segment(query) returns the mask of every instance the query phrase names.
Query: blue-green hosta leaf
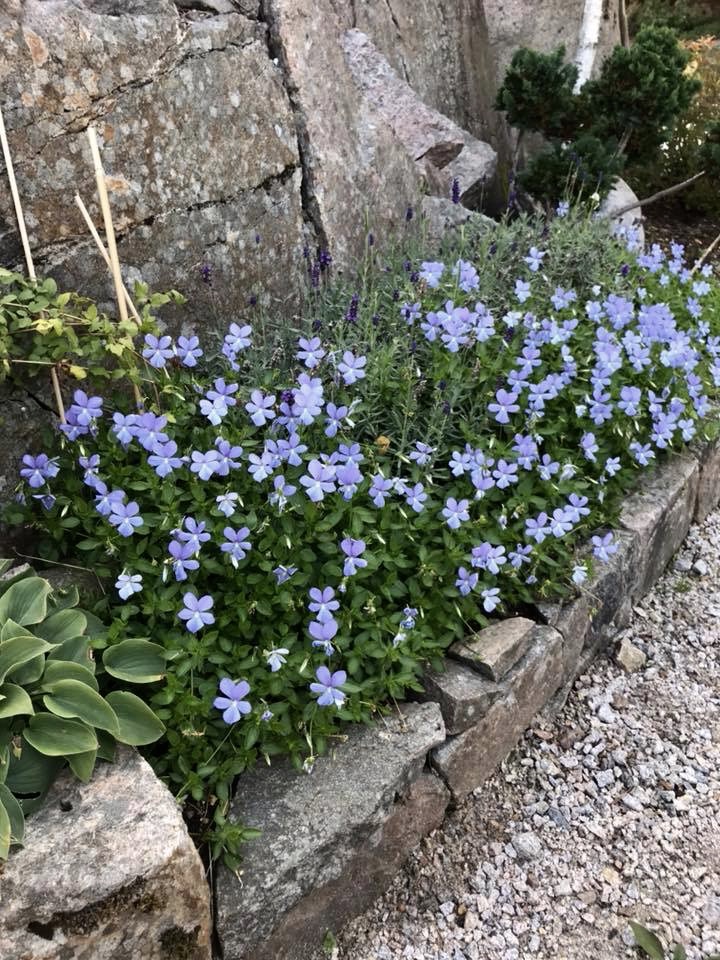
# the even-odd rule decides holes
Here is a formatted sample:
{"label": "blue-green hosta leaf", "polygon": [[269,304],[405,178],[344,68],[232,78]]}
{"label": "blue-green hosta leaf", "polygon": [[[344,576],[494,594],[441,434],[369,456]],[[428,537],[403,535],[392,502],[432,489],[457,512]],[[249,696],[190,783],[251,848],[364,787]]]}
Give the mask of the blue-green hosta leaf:
{"label": "blue-green hosta leaf", "polygon": [[131,693],[123,691],[113,691],[107,695],[107,700],[117,716],[120,729],[119,733],[115,733],[116,739],[121,742],[135,746],[145,745],[156,741],[163,733],[165,729],[163,724],[149,707],[138,697]]}
{"label": "blue-green hosta leaf", "polygon": [[166,664],[165,651],[163,647],[144,639],[127,639],[106,649],[103,655],[103,666],[109,674],[119,679],[137,683],[148,683],[158,681],[164,676]]}
{"label": "blue-green hosta leaf", "polygon": [[0,719],[24,715],[32,715],[34,711],[30,697],[22,686],[7,682],[0,685]]}
{"label": "blue-green hosta leaf", "polygon": [[59,717],[68,719],[77,718],[94,727],[107,730],[114,734],[118,733],[118,719],[113,710],[101,695],[84,682],[76,679],[58,680],[53,686],[53,691],[43,696],[43,702],[49,711]]}
{"label": "blue-green hosta leaf", "polygon": [[20,844],[23,842],[25,830],[25,821],[22,809],[19,803],[8,788],[4,784],[0,784],[0,802],[4,806],[9,818],[11,834],[11,843],[16,844]]}
{"label": "blue-green hosta leaf", "polygon": [[12,672],[12,681],[23,686],[28,686],[35,683],[42,677],[45,666],[45,654],[40,654],[24,664],[20,666]]}
{"label": "blue-green hosta leaf", "polygon": [[51,586],[48,581],[31,575],[15,583],[0,597],[0,623],[10,618],[22,626],[33,625],[41,622],[47,615],[48,598],[52,590]]}
{"label": "blue-green hosta leaf", "polygon": [[98,691],[98,683],[93,672],[89,667],[73,661],[47,659],[42,679],[42,689],[47,692],[54,693],[54,686],[59,681],[71,679],[83,682],[94,690]]}
{"label": "blue-green hosta leaf", "polygon": [[85,631],[87,624],[87,619],[81,611],[74,609],[65,609],[53,613],[42,622],[37,624],[34,628],[35,634],[53,644],[58,644],[66,640],[82,635]]}
{"label": "blue-green hosta leaf", "polygon": [[71,755],[68,759],[69,766],[77,778],[85,783],[89,782],[93,772],[98,754],[98,750],[93,750],[86,753]]}
{"label": "blue-green hosta leaf", "polygon": [[37,713],[31,719],[23,734],[28,743],[40,753],[50,757],[64,757],[96,750],[98,745],[93,729],[79,720],[60,717],[50,713]]}
{"label": "blue-green hosta leaf", "polygon": [[[17,796],[39,795],[44,796],[49,789],[63,765],[62,758],[45,756],[37,751],[28,743],[22,743],[19,756],[14,750],[10,752],[8,773],[5,782],[9,789]],[[24,799],[22,805],[26,813],[28,812]]]}
{"label": "blue-green hosta leaf", "polygon": [[0,861],[7,859],[9,853],[11,840],[11,825],[9,815],[0,797]]}
{"label": "blue-green hosta leaf", "polygon": [[76,585],[71,585],[61,591],[54,590],[50,600],[53,611],[58,611],[76,607],[79,602],[79,593]]}
{"label": "blue-green hosta leaf", "polygon": [[89,657],[90,639],[86,636],[77,636],[62,642],[48,653],[48,660],[54,660],[73,661],[83,665],[94,671],[94,661]]}
{"label": "blue-green hosta leaf", "polygon": [[[4,571],[0,576],[0,596],[6,592],[14,583],[31,576],[35,575],[34,571],[29,564],[23,564],[13,569]],[[0,561],[0,563],[5,563],[8,561]]]}
{"label": "blue-green hosta leaf", "polygon": [[32,632],[26,627],[22,626],[11,619],[7,619],[0,629],[0,643],[17,637],[28,636],[33,636]]}
{"label": "blue-green hosta leaf", "polygon": [[4,575],[12,566],[14,560],[8,559],[0,559],[0,576]]}
{"label": "blue-green hosta leaf", "polygon": [[14,638],[0,643],[0,684],[15,671],[22,666],[50,649],[50,645],[42,639],[28,635]]}

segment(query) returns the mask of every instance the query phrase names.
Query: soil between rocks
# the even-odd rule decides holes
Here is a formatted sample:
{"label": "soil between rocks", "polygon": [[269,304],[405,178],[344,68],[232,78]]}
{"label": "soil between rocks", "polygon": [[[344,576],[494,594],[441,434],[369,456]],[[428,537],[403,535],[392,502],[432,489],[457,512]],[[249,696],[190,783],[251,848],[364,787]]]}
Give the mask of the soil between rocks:
{"label": "soil between rocks", "polygon": [[720,561],[720,511],[693,529],[667,573],[635,610],[631,623],[620,636],[647,656],[645,666],[628,675],[610,652],[577,682],[564,709],[554,718],[540,718],[498,773],[449,816],[442,828],[424,840],[386,895],[345,929],[332,953],[336,960],[605,960],[638,956],[627,921],[634,919],[656,931],[665,942],[683,942],[692,960],[720,950]]}

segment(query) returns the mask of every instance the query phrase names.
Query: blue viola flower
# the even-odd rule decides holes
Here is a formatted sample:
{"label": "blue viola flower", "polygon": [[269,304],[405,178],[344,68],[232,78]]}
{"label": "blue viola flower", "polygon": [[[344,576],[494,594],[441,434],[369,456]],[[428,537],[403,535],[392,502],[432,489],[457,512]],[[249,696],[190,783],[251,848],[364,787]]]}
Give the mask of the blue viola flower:
{"label": "blue viola flower", "polygon": [[279,459],[270,450],[264,450],[261,455],[251,453],[248,457],[249,464],[248,471],[255,481],[259,483],[271,476],[279,464]]}
{"label": "blue viola flower", "polygon": [[424,509],[424,505],[428,498],[428,494],[424,492],[424,487],[422,483],[417,483],[412,486],[406,484],[403,489],[403,493],[405,497],[407,505],[416,513],[421,513]]}
{"label": "blue viola flower", "polygon": [[350,500],[357,490],[363,479],[363,476],[357,465],[351,460],[343,465],[337,466],[335,472],[338,490],[345,501]]}
{"label": "blue viola flower", "polygon": [[161,369],[165,367],[168,360],[174,356],[174,350],[172,346],[172,338],[168,335],[157,337],[152,334],[146,334],[144,338],[145,347],[142,351],[143,358],[146,359],[151,366],[157,369]]}
{"label": "blue viola flower", "polygon": [[186,592],[183,597],[183,607],[178,614],[179,619],[185,621],[186,629],[192,633],[196,633],[205,626],[211,625],[216,621],[211,611],[214,602],[211,596],[205,595],[198,598],[194,592]]}
{"label": "blue viola flower", "polygon": [[323,622],[334,619],[334,612],[339,609],[340,604],[335,598],[335,591],[330,586],[323,588],[310,588],[309,593],[311,603],[308,604],[308,609],[315,614],[316,620]]}
{"label": "blue viola flower", "polygon": [[277,445],[280,458],[292,466],[299,466],[303,463],[302,455],[307,452],[308,448],[306,444],[302,443],[298,434],[292,431],[287,439],[280,439]]}
{"label": "blue viola flower", "polygon": [[479,577],[478,573],[468,571],[465,567],[460,567],[457,572],[456,587],[463,596],[469,595],[476,587],[478,583]]}
{"label": "blue viola flower", "polygon": [[135,501],[131,501],[126,504],[119,502],[111,502],[111,512],[108,518],[109,523],[116,527],[121,536],[126,537],[132,536],[137,528],[143,525],[143,519],[139,514],[139,506]]}
{"label": "blue viola flower", "polygon": [[343,570],[344,576],[352,576],[359,570],[367,566],[367,561],[361,557],[366,548],[366,543],[362,540],[358,540],[348,537],[341,541],[340,547],[345,556],[344,566]]}
{"label": "blue viola flower", "polygon": [[346,406],[337,406],[333,403],[328,403],[326,407],[326,421],[325,435],[330,438],[334,438],[337,435],[338,431],[348,416],[350,409]]}
{"label": "blue viola flower", "polygon": [[513,484],[518,482],[518,465],[515,463],[508,463],[503,459],[498,460],[496,468],[492,474],[498,489],[504,489]]}
{"label": "blue viola flower", "polygon": [[409,453],[409,459],[415,461],[419,467],[427,466],[431,461],[434,448],[423,442],[417,441],[415,444],[415,449]]}
{"label": "blue viola flower", "polygon": [[469,521],[470,517],[468,510],[469,506],[469,500],[465,499],[458,501],[454,497],[449,497],[442,511],[442,515],[446,520],[447,525],[451,529],[458,529],[461,523]]}
{"label": "blue viola flower", "polygon": [[525,522],[526,524],[526,535],[530,538],[534,539],[537,543],[542,543],[549,534],[549,516],[543,511],[535,518],[527,518]]}
{"label": "blue viola flower", "polygon": [[31,488],[37,489],[45,484],[47,480],[57,476],[59,468],[55,459],[50,459],[46,454],[42,453],[35,456],[27,454],[22,457],[22,462],[25,466],[20,471],[20,476],[23,477]]}
{"label": "blue viola flower", "polygon": [[298,568],[292,565],[287,566],[283,565],[279,565],[273,570],[278,586],[286,582],[297,572]]}
{"label": "blue viola flower", "polygon": [[489,588],[481,590],[481,596],[483,600],[483,609],[488,613],[492,613],[497,607],[501,605],[502,601],[499,588]]}
{"label": "blue viola flower", "polygon": [[124,571],[118,577],[115,586],[121,599],[126,600],[135,594],[141,592],[142,588],[142,575],[138,574],[130,574]]}
{"label": "blue viola flower", "polygon": [[488,542],[484,542],[472,548],[471,555],[471,564],[473,567],[485,570],[494,575],[500,574],[500,567],[506,563],[505,548],[502,546],[495,546]]}
{"label": "blue viola flower", "polygon": [[126,494],[121,490],[115,489],[110,492],[104,482],[100,481],[95,484],[95,508],[101,516],[109,517],[112,512],[113,504],[121,504],[125,498]]}
{"label": "blue viola flower", "polygon": [[168,546],[171,559],[171,565],[176,581],[181,582],[187,580],[187,571],[193,571],[199,569],[199,562],[195,557],[197,551],[192,542],[183,542],[176,540],[171,540]]}
{"label": "blue viola flower", "polygon": [[581,439],[581,448],[586,459],[592,461],[596,460],[595,454],[599,451],[599,446],[596,441],[595,434],[591,432],[586,432]]}
{"label": "blue viola flower", "polygon": [[313,502],[319,502],[323,500],[326,493],[335,492],[335,468],[329,465],[324,465],[320,460],[314,459],[308,465],[308,472],[300,478],[300,484],[305,487],[306,496]]}
{"label": "blue viola flower", "polygon": [[333,655],[335,649],[332,643],[332,639],[336,636],[338,629],[338,624],[334,619],[330,618],[322,621],[311,621],[308,626],[308,630],[312,639],[312,646],[316,648],[322,648],[325,655],[329,657]]}
{"label": "blue viola flower", "polygon": [[224,696],[216,697],[213,702],[214,707],[223,712],[223,720],[228,725],[236,724],[244,715],[250,714],[252,708],[249,702],[244,699],[252,689],[246,680],[235,682],[226,677],[219,682],[219,689]]}
{"label": "blue viola flower", "polygon": [[394,485],[391,479],[383,477],[381,473],[371,476],[371,485],[368,493],[374,505],[379,508],[385,506],[387,496],[393,491]]}
{"label": "blue viola flower", "polygon": [[520,303],[524,303],[530,298],[531,294],[530,283],[519,278],[515,282],[515,293],[516,297]]}
{"label": "blue viola flower", "polygon": [[203,355],[203,351],[199,345],[199,338],[195,336],[188,337],[180,336],[177,340],[176,350],[178,357],[183,365],[189,368],[195,367],[198,361]]}
{"label": "blue viola flower", "polygon": [[524,563],[530,563],[531,561],[530,557],[533,548],[531,544],[525,545],[517,544],[515,550],[508,553],[508,558],[511,566],[515,569],[520,569]]}
{"label": "blue viola flower", "polygon": [[193,517],[189,516],[184,518],[183,523],[183,528],[173,532],[177,539],[191,545],[194,552],[199,552],[202,543],[207,542],[211,539],[210,534],[206,529],[206,521],[196,521]]}
{"label": "blue viola flower", "polygon": [[297,487],[287,482],[283,475],[278,475],[273,480],[274,491],[269,495],[268,500],[272,505],[277,506],[281,513],[288,501],[297,491]]}
{"label": "blue viola flower", "polygon": [[236,360],[238,353],[248,348],[251,344],[252,327],[249,325],[239,325],[236,323],[231,323],[228,333],[225,336],[222,351],[223,354],[230,362],[231,367],[235,370],[239,369]]}
{"label": "blue viola flower", "polygon": [[293,399],[291,408],[293,416],[297,417],[302,425],[309,426],[321,412],[324,401],[324,390],[320,379],[311,377],[303,372],[298,378],[298,387],[292,391]]}
{"label": "blue viola flower", "polygon": [[593,547],[593,555],[603,562],[609,562],[611,556],[618,551],[620,545],[614,542],[612,531],[604,536],[593,536],[591,540]]}
{"label": "blue viola flower", "polygon": [[582,517],[590,515],[590,510],[588,506],[588,497],[573,493],[570,494],[568,504],[565,509],[566,514],[573,523],[578,523]]}
{"label": "blue viola flower", "polygon": [[167,424],[167,417],[148,412],[136,416],[130,430],[147,452],[151,453],[156,444],[169,442],[169,436],[163,431]]}
{"label": "blue viola flower", "polygon": [[214,389],[208,390],[200,404],[201,411],[213,425],[218,426],[232,407],[236,405],[237,401],[233,395],[238,389],[238,383],[227,384],[223,378],[219,378],[214,381]]}
{"label": "blue viola flower", "polygon": [[636,441],[632,441],[629,446],[629,449],[637,463],[642,466],[647,466],[651,460],[655,459],[655,454],[650,444],[643,445]]}
{"label": "blue viola flower", "polygon": [[119,443],[125,448],[130,444],[132,440],[136,435],[136,426],[138,418],[136,414],[124,415],[116,411],[113,415],[113,425],[110,430],[115,436]]}
{"label": "blue viola flower", "polygon": [[190,470],[198,476],[200,480],[207,481],[216,473],[220,460],[220,456],[217,450],[210,450],[203,452],[195,450],[191,454],[191,459]]}
{"label": "blue viola flower", "polygon": [[244,559],[252,548],[248,538],[250,532],[248,527],[242,527],[238,531],[229,526],[224,528],[223,533],[225,537],[225,541],[221,544],[221,551],[229,554],[233,566],[237,568],[240,561]]}
{"label": "blue viola flower", "polygon": [[445,270],[445,263],[426,261],[421,264],[419,275],[420,280],[424,281],[429,288],[434,289],[438,287],[443,274]]}
{"label": "blue viola flower", "polygon": [[317,367],[325,356],[327,352],[322,348],[320,336],[311,338],[300,338],[298,342],[299,349],[296,355],[297,359],[303,362],[308,369],[313,369]]}
{"label": "blue viola flower", "polygon": [[531,272],[538,272],[541,268],[543,259],[546,255],[546,251],[542,252],[538,250],[534,245],[530,250],[528,256],[524,258]]}
{"label": "blue viola flower", "polygon": [[173,440],[166,443],[157,443],[153,448],[153,453],[148,458],[148,463],[155,471],[159,477],[164,478],[168,476],[172,471],[181,467],[183,463],[183,458],[176,456],[177,452],[177,445]]}
{"label": "blue viola flower", "polygon": [[342,360],[338,366],[338,370],[341,375],[346,386],[350,386],[366,376],[364,368],[367,362],[367,358],[363,356],[356,356],[350,351],[344,351]]}
{"label": "blue viola flower", "polygon": [[567,216],[570,210],[570,203],[566,201],[562,201],[557,204],[556,210],[556,215],[561,218],[563,218]]}
{"label": "blue viola flower", "polygon": [[574,566],[571,579],[575,584],[579,586],[587,580],[588,574],[587,568],[585,564],[578,564]]}
{"label": "blue viola flower", "polygon": [[228,476],[231,470],[239,469],[241,465],[238,458],[242,457],[243,449],[240,445],[232,445],[228,440],[218,437],[214,443],[218,453],[218,460],[215,470],[215,474],[219,476]]}
{"label": "blue viola flower", "polygon": [[404,630],[411,630],[415,628],[418,612],[417,608],[406,606],[403,611],[403,618],[400,623],[400,627]]}
{"label": "blue viola flower", "polygon": [[495,414],[495,419],[498,423],[505,424],[509,423],[510,414],[517,413],[520,409],[517,403],[518,398],[518,394],[513,392],[509,392],[501,388],[496,392],[495,401],[488,405],[489,412]]}
{"label": "blue viola flower", "polygon": [[273,673],[278,672],[286,662],[286,657],[290,652],[288,648],[280,647],[282,648],[273,648],[265,653],[267,665]]}
{"label": "blue viola flower", "polygon": [[[73,412],[75,423],[82,427],[88,427],[92,425],[94,421],[102,417],[103,411],[103,398],[96,396],[89,397],[83,390],[75,390],[73,397],[74,402],[68,413]],[[70,416],[67,421],[70,422]]]}
{"label": "blue viola flower", "polygon": [[457,280],[459,288],[464,292],[468,293],[478,289],[480,284],[478,274],[473,264],[462,259],[458,259],[453,269],[452,274]]}
{"label": "blue viola flower", "polygon": [[276,414],[273,408],[277,398],[274,394],[268,395],[263,394],[258,388],[251,392],[249,401],[245,404],[245,408],[250,415],[250,419],[255,426],[262,427],[275,418]]}
{"label": "blue viola flower", "polygon": [[316,671],[316,681],[309,685],[311,691],[316,695],[318,706],[335,706],[339,709],[344,704],[346,697],[345,693],[340,689],[347,679],[346,671],[340,670],[331,674],[327,666],[321,666]]}

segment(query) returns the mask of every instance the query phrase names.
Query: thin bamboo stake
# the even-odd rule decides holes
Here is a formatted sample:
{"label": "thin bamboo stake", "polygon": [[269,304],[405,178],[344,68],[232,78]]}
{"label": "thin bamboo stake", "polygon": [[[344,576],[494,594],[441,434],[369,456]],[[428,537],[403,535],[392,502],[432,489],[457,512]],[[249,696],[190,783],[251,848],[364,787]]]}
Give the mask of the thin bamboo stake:
{"label": "thin bamboo stake", "polygon": [[[37,279],[27,233],[24,217],[15,175],[1,107],[0,108],[0,140],[12,197],[27,267],[28,275],[32,282]],[[66,423],[65,411],[56,368],[53,366],[50,372],[51,382],[61,422]]]}
{"label": "thin bamboo stake", "polygon": [[[96,182],[103,218],[107,242],[107,248],[114,285],[117,303],[121,322],[127,322],[128,316],[114,230],[107,189],[106,180],[98,145],[95,129],[89,125],[87,132],[91,150],[95,172]],[[133,384],[136,402],[139,408],[143,405],[137,384]]]}
{"label": "thin bamboo stake", "polygon": [[657,192],[649,197],[630,203],[616,211],[612,211],[609,215],[612,219],[616,219],[637,207],[642,207],[668,196],[672,195],[684,189],[705,175],[706,171],[702,171],[682,182]]}
{"label": "thin bamboo stake", "polygon": [[[112,271],[112,266],[110,257],[94,224],[84,203],[79,194],[75,194],[75,201],[98,248],[109,269]],[[140,323],[141,319],[126,287],[123,282],[122,287],[126,305],[136,321]]]}
{"label": "thin bamboo stake", "polygon": [[629,48],[631,46],[626,5],[626,0],[619,0],[618,12],[621,43],[625,48]]}
{"label": "thin bamboo stake", "polygon": [[699,269],[700,269],[720,243],[720,233],[706,249],[700,258],[695,264],[691,272],[694,273]]}

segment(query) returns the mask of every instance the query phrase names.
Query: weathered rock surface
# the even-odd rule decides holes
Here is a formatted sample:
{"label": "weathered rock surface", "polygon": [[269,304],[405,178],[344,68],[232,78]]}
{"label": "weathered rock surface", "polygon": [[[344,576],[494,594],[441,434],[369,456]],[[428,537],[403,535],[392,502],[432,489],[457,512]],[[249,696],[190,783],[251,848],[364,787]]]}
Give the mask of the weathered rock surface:
{"label": "weathered rock surface", "polygon": [[210,960],[210,920],[209,891],[202,864],[173,798],[137,752],[122,748],[115,764],[100,764],[90,784],[83,784],[65,775],[53,786],[42,809],[28,820],[24,848],[14,850],[1,872],[0,952],[4,960],[179,960]]}
{"label": "weathered rock surface", "polygon": [[692,452],[699,464],[699,472],[697,498],[694,520],[701,523],[716,507],[720,501],[720,441],[715,440],[711,442],[704,441],[693,445]]}
{"label": "weathered rock surface", "polygon": [[422,202],[422,213],[424,220],[425,234],[431,244],[438,245],[451,234],[463,228],[474,234],[489,230],[494,230],[498,223],[491,218],[477,211],[471,210],[461,204],[454,204],[450,198],[431,196],[424,196]]}
{"label": "weathered rock surface", "polygon": [[642,597],[659,577],[670,559],[681,545],[693,520],[699,483],[699,465],[693,457],[679,455],[674,457],[643,479],[642,489],[625,500],[620,517],[621,525],[635,534],[638,539],[637,567],[633,572],[634,584],[633,599]]}
{"label": "weathered rock surface", "polygon": [[495,681],[501,680],[527,651],[531,645],[535,622],[523,617],[513,617],[494,624],[476,633],[465,641],[457,642],[450,647],[449,655]]}
{"label": "weathered rock surface", "polygon": [[454,735],[477,723],[480,718],[486,714],[490,707],[503,693],[503,689],[498,685],[486,679],[470,668],[447,659],[444,672],[430,670],[423,677],[423,686],[427,697],[440,705],[447,733]]}
{"label": "weathered rock surface", "polygon": [[439,707],[434,703],[403,705],[402,716],[390,716],[373,727],[349,729],[347,742],[338,746],[332,756],[318,760],[310,776],[283,764],[259,767],[241,778],[232,814],[262,830],[262,838],[246,847],[241,880],[221,869],[217,885],[217,926],[225,960],[305,960],[319,947],[327,930],[338,930],[342,923],[372,901],[420,838],[441,822],[449,797],[443,785],[432,774],[423,772],[427,752],[444,740],[445,733]]}
{"label": "weathered rock surface", "polygon": [[627,673],[633,673],[643,668],[647,661],[647,655],[627,638],[623,638],[618,649],[616,656],[617,661]]}
{"label": "weathered rock surface", "polygon": [[450,738],[432,752],[431,762],[451,791],[455,801],[461,800],[486,779],[514,747],[534,716],[551,698],[561,681],[562,672],[562,638],[557,631],[549,627],[542,626],[535,629],[532,648],[502,683],[503,693],[478,723],[456,736]]}
{"label": "weathered rock surface", "polygon": [[644,247],[645,237],[642,209],[639,205],[626,209],[628,205],[637,202],[639,198],[628,184],[621,178],[617,178],[612,188],[600,206],[599,213],[609,219],[615,229],[620,231],[632,229],[636,231],[638,245],[640,249]]}

